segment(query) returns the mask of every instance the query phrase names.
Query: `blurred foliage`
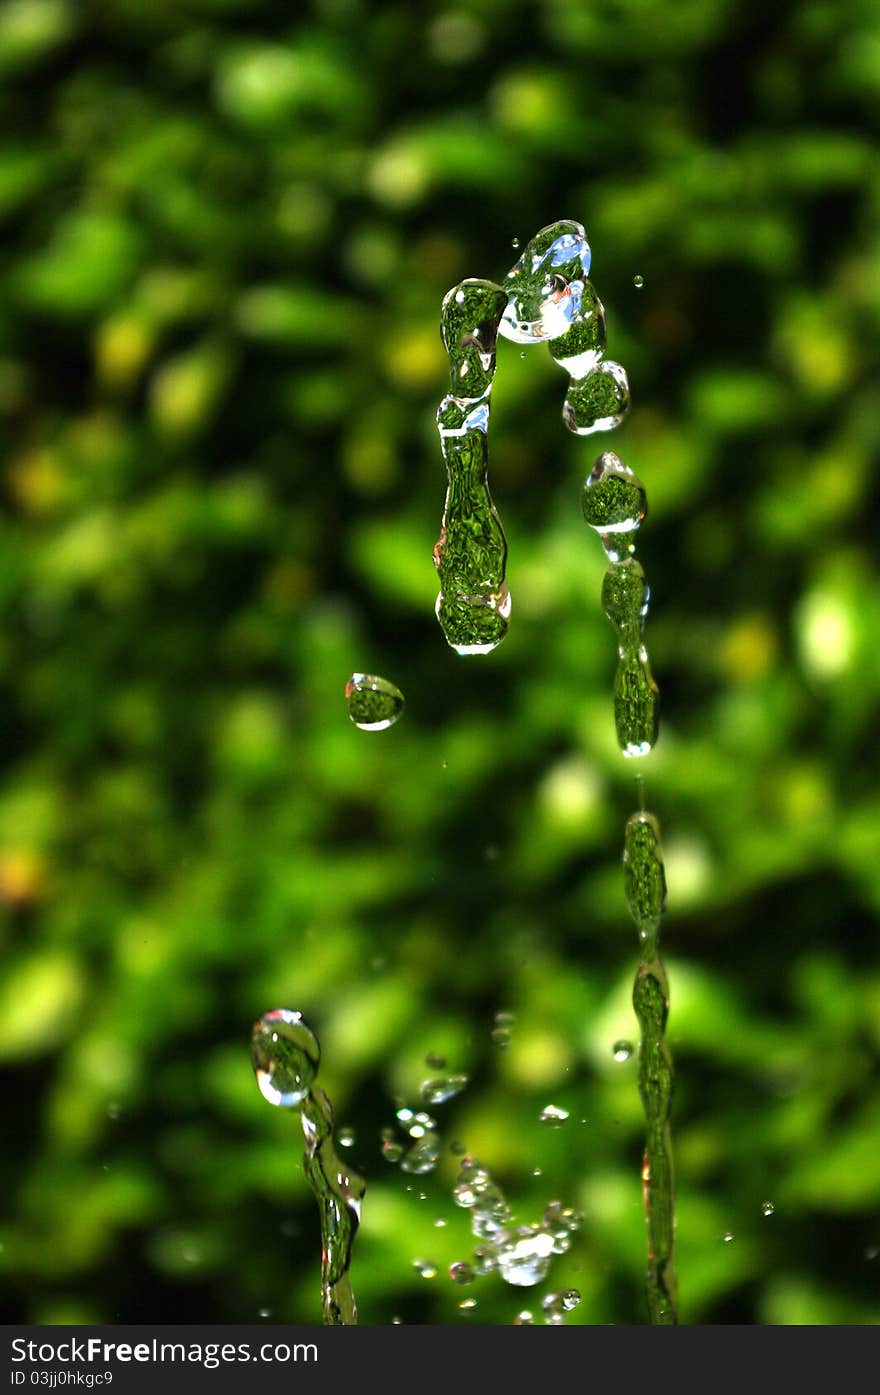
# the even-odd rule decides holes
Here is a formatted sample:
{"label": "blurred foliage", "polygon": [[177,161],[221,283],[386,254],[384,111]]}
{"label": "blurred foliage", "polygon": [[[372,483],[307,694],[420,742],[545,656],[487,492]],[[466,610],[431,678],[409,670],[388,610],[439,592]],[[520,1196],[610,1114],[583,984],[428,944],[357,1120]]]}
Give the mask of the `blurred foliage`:
{"label": "blurred foliage", "polygon": [[[584,1294],[571,1322],[642,1321],[644,1251],[635,1060],[614,1062],[613,1042],[634,1035],[629,993],[637,955],[618,861],[634,771],[616,752],[612,722],[613,634],[600,608],[601,548],[580,517],[579,488],[597,450],[562,429],[563,377],[547,357],[501,344],[491,440],[494,492],[509,535],[513,614],[509,639],[488,659],[456,659],[432,615],[443,470],[432,416],[447,380],[437,326],[442,293],[463,275],[501,277],[515,258],[510,243],[563,216],[586,224],[613,357],[627,365],[636,406],[611,443],[647,483],[650,512],[638,548],[654,593],[647,635],[663,698],[661,743],[645,765],[648,803],[663,820],[671,901],[663,938],[671,982],[682,1317],[686,1322],[876,1322],[880,1186],[880,1054],[877,495],[878,145],[867,124],[880,92],[880,15],[870,0],[559,0],[367,5],[364,0],[177,0],[9,0],[0,7],[1,416],[4,468],[0,656],[5,761],[0,808],[0,1055],[8,1068],[0,1266],[7,1316],[37,1321],[318,1320],[318,1220],[300,1172],[298,1122],[261,1100],[248,1061],[250,1023],[267,1007],[301,1008],[322,1038],[326,1086],[369,1184],[354,1281],[364,1321],[509,1322],[530,1295],[488,1279],[462,1293],[443,1272],[468,1250],[467,1216],[450,1202],[453,1155],[429,1178],[408,1178],[379,1157],[378,1132],[417,1091],[428,1051],[474,1077],[469,1091],[440,1109],[445,1143],[460,1138],[491,1167],[526,1221],[553,1195],[585,1210],[584,1232],[550,1279]],[[366,736],[348,722],[342,688],[352,670],[383,673],[404,688],[408,710],[392,732]],[[506,1050],[489,1035],[497,1010],[517,1014]],[[556,1131],[536,1123],[549,1100],[572,1113]],[[441,1266],[433,1281],[413,1271],[418,1256]]]}

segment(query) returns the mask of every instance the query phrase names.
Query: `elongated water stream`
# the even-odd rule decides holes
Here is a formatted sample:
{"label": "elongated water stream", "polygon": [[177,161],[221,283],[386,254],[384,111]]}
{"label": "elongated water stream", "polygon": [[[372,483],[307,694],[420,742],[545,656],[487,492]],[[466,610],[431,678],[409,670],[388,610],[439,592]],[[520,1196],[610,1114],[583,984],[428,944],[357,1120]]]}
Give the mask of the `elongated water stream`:
{"label": "elongated water stream", "polygon": [[273,1105],[299,1110],[306,1145],[302,1166],[320,1208],[322,1244],[322,1312],[324,1325],[356,1325],[357,1311],[349,1273],[365,1188],[364,1180],[337,1156],[333,1139],[333,1109],[326,1093],[314,1084],[320,1061],[320,1048],[316,1038],[299,1013],[282,1009],[266,1012],[253,1026],[251,1052],[257,1082],[264,1097]]}

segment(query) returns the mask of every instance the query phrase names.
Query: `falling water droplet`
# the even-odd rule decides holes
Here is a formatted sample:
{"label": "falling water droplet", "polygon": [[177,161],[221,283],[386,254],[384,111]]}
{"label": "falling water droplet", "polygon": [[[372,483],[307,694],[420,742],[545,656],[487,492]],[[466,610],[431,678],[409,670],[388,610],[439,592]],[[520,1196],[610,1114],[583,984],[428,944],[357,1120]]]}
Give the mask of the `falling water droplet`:
{"label": "falling water droplet", "polygon": [[552,1104],[549,1104],[542,1109],[538,1117],[541,1123],[554,1128],[559,1127],[567,1121],[570,1116],[569,1111]]}
{"label": "falling water droplet", "polygon": [[474,1281],[476,1276],[473,1267],[465,1261],[456,1261],[449,1267],[449,1276],[452,1281],[458,1284],[468,1284]]}
{"label": "falling water droplet", "polygon": [[655,949],[657,935],[666,903],[666,879],[661,849],[659,825],[653,814],[640,810],[630,816],[625,827],[623,860],[624,868],[624,887],[627,906],[636,925],[646,958],[651,956]]}
{"label": "falling water droplet", "polygon": [[539,1226],[520,1226],[507,1233],[497,1248],[497,1262],[499,1275],[508,1283],[515,1287],[532,1286],[542,1281],[547,1273],[554,1250],[552,1236]]}
{"label": "falling water droplet", "polygon": [[768,1200],[763,1202],[761,1207],[762,1215],[766,1218],[772,1216],[775,1211],[775,1204]]}
{"label": "falling water droplet", "polygon": [[421,1099],[428,1104],[435,1105],[443,1103],[455,1097],[465,1089],[469,1082],[469,1076],[465,1074],[454,1074],[446,1077],[429,1080],[422,1083],[420,1091]]}
{"label": "falling water droplet", "polygon": [[521,1310],[514,1320],[514,1325],[534,1325],[534,1318],[532,1313],[527,1310]]}
{"label": "falling water droplet", "polygon": [[609,566],[603,582],[602,600],[605,613],[617,629],[618,663],[614,685],[614,713],[617,738],[622,753],[630,758],[646,755],[656,743],[658,690],[652,676],[642,636],[649,595],[642,568],[633,557]]}
{"label": "falling water droplet", "polygon": [[583,436],[613,429],[620,424],[630,409],[631,397],[627,374],[623,366],[610,360],[599,363],[586,377],[571,380],[563,405],[563,420],[568,429],[575,434]]}
{"label": "falling water droplet", "polygon": [[337,1137],[339,1143],[342,1147],[351,1148],[354,1144],[356,1140],[356,1135],[354,1129],[350,1127],[343,1127],[338,1130]]}
{"label": "falling water droplet", "polygon": [[730,1243],[733,1241],[734,1237],[733,1233],[729,1231],[726,1231],[723,1236],[723,1243]]}
{"label": "falling water droplet", "polygon": [[514,250],[518,250],[521,244],[519,237],[512,237],[511,245]]}
{"label": "falling water droplet", "polygon": [[269,1319],[273,1314],[273,1309],[266,1307],[258,1309],[258,1316],[263,1319]]}
{"label": "falling water droplet", "polygon": [[252,1060],[258,1084],[265,1099],[271,1104],[283,1107],[297,1107],[305,1100],[315,1079],[320,1061],[320,1050],[317,1040],[298,1012],[282,1009],[265,1013],[254,1026],[252,1038]]}
{"label": "falling water droplet", "polygon": [[441,1153],[441,1142],[438,1134],[432,1131],[426,1131],[405,1154],[400,1163],[401,1169],[408,1174],[421,1175],[427,1174],[435,1169],[440,1159]]}
{"label": "falling water droplet", "polygon": [[613,1058],[616,1062],[621,1063],[629,1060],[633,1054],[633,1046],[631,1042],[624,1040],[618,1040],[613,1047]]}
{"label": "falling water droplet", "polygon": [[616,563],[633,554],[637,530],[646,516],[647,509],[645,488],[634,473],[614,451],[605,451],[597,459],[582,489],[582,509],[585,520],[599,535],[609,560]]}
{"label": "falling water droplet", "polygon": [[467,1298],[458,1303],[458,1308],[463,1311],[471,1311],[478,1306],[478,1300],[474,1298]]}
{"label": "falling water droplet", "polygon": [[415,1259],[412,1263],[414,1271],[423,1279],[432,1279],[436,1277],[438,1271],[437,1266],[434,1262],[424,1259]]}
{"label": "falling water droplet", "polygon": [[573,220],[561,220],[544,228],[532,238],[503,284],[509,296],[500,325],[502,335],[518,343],[527,344],[555,338],[565,333],[579,314],[586,280],[590,269],[591,253],[583,227]]}
{"label": "falling water droplet", "polygon": [[397,722],[403,710],[405,702],[402,692],[391,681],[376,675],[354,673],[345,685],[345,693],[350,719],[361,730],[374,732],[386,730]]}
{"label": "falling water droplet", "polygon": [[633,278],[633,284],[636,289],[642,289],[645,283],[644,276],[640,274],[636,274]]}

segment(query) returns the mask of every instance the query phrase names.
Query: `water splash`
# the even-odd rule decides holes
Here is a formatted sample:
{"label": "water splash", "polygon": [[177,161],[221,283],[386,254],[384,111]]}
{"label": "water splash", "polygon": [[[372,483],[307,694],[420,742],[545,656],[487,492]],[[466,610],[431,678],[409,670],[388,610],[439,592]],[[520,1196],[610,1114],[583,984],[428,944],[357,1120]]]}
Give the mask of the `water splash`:
{"label": "water splash", "polygon": [[647,1297],[651,1324],[674,1325],[677,1321],[677,1299],[674,1260],[674,1182],[671,1151],[670,1120],[673,1077],[672,1062],[665,1036],[669,1007],[668,985],[658,946],[660,924],[666,901],[666,886],[658,823],[652,814],[640,809],[627,820],[624,841],[624,879],[627,904],[639,934],[640,956],[633,992],[633,1004],[641,1034],[638,1068],[638,1083],[646,1121],[646,1138],[642,1170],[643,1195],[647,1232]]}
{"label": "water splash", "polygon": [[404,695],[398,687],[383,677],[355,672],[346,683],[345,694],[350,719],[360,729],[366,731],[382,731],[395,724],[402,713],[405,703]]}
{"label": "water splash", "polygon": [[449,358],[452,390],[439,404],[437,419],[448,482],[440,536],[433,551],[440,584],[435,610],[449,645],[460,655],[489,653],[505,638],[511,605],[506,579],[507,544],[501,521],[492,502],[488,480],[488,438],[489,402],[496,361],[496,345],[500,319],[507,301],[506,293],[492,282],[470,279],[451,289],[444,298],[441,317],[442,338]]}
{"label": "water splash", "polygon": [[314,1084],[320,1063],[320,1048],[317,1040],[300,1013],[284,1009],[267,1012],[254,1024],[251,1045],[252,1063],[262,1095],[273,1105],[298,1109],[305,1138],[303,1169],[319,1206],[322,1238],[322,1312],[324,1325],[354,1325],[357,1321],[356,1305],[349,1276],[354,1240],[359,1224],[365,1185],[363,1179],[337,1156],[333,1140],[333,1108],[325,1092]]}

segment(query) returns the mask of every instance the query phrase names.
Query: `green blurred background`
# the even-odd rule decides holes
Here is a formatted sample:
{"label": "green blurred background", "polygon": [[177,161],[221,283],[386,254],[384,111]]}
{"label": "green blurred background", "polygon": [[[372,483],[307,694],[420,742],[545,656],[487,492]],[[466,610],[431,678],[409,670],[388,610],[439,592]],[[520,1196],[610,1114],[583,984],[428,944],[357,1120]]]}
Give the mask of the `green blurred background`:
{"label": "green blurred background", "polygon": [[[635,1033],[628,1000],[637,951],[618,864],[635,769],[616,753],[612,721],[613,633],[599,607],[603,552],[580,518],[579,487],[598,450],[612,444],[647,483],[650,510],[639,548],[654,593],[647,639],[663,696],[661,743],[642,769],[665,835],[670,901],[663,942],[671,981],[683,1322],[875,1322],[880,1314],[880,1042],[879,601],[876,570],[878,147],[867,123],[880,95],[880,18],[874,0],[639,0],[367,4],[354,0],[11,0],[0,7],[0,407],[3,443],[0,1055],[6,1067],[0,1268],[9,1321],[318,1321],[318,1217],[299,1170],[299,1125],[259,1097],[248,1058],[251,1021],[270,1006],[301,1008],[322,1038],[325,1083],[369,1186],[353,1274],[363,1321],[507,1323],[540,1298],[489,1279],[462,1291],[444,1273],[470,1250],[467,1214],[451,1203],[455,1138],[483,1159],[527,1222],[554,1196],[585,1211],[584,1230],[543,1287],[581,1289],[571,1322],[642,1322],[641,1118],[633,1060],[614,1062],[612,1044]],[[490,658],[458,660],[435,623],[432,556],[445,486],[433,415],[448,380],[437,329],[442,293],[464,275],[500,278],[516,258],[510,243],[563,216],[586,224],[613,357],[628,366],[635,409],[614,436],[579,441],[561,427],[565,379],[546,354],[501,344],[491,435],[493,490],[510,539],[511,631]],[[440,1108],[445,1160],[431,1177],[408,1177],[380,1157],[379,1132],[402,1100],[414,1105],[430,1051],[474,1078],[462,1097]],[[405,689],[408,711],[390,733],[366,736],[348,722],[342,688],[352,669],[383,673]],[[516,1014],[508,1048],[490,1039],[496,1011]],[[572,1112],[560,1130],[537,1123],[549,1101]]]}

